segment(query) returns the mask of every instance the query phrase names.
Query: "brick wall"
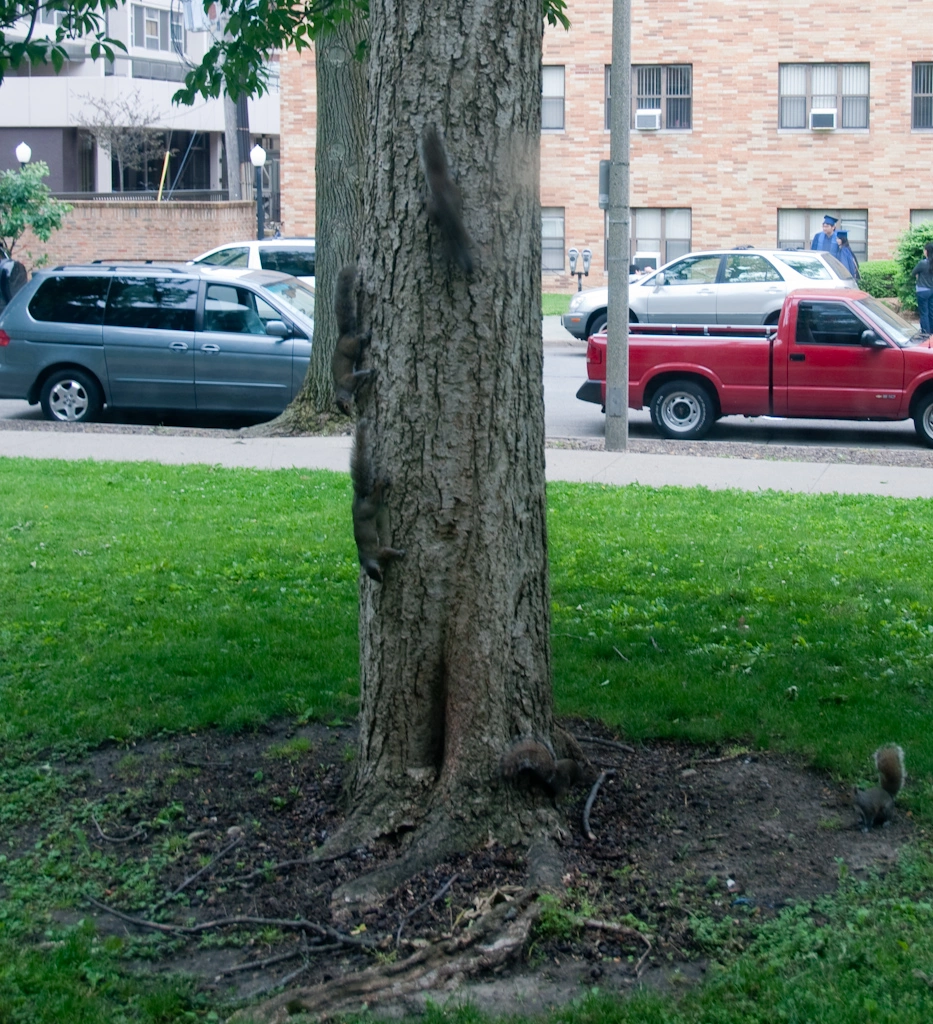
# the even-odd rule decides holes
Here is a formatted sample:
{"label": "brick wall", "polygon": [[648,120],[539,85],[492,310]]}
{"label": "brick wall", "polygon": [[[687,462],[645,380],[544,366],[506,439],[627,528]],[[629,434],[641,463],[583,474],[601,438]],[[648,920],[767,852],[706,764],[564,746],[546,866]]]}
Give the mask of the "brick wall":
{"label": "brick wall", "polygon": [[126,259],[187,260],[222,243],[254,238],[256,234],[256,207],[252,201],[215,203],[183,202],[82,201],[72,203],[73,211],[66,216],[62,229],[52,235],[48,243],[42,243],[28,232],[17,243],[15,255],[29,266],[35,265],[37,258],[46,253],[50,265],[85,262],[95,259]]}
{"label": "brick wall", "polygon": [[316,100],[316,69],[315,52],[313,47],[299,54],[288,50],[280,57],[281,91],[281,175],[283,234],[291,236],[315,236],[316,203],[315,198],[315,156],[317,111]]}

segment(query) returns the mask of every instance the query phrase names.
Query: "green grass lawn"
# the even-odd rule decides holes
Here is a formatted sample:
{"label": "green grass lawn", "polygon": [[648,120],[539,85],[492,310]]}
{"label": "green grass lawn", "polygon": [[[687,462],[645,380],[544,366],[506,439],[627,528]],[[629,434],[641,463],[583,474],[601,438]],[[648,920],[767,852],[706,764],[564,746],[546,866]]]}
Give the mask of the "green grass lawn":
{"label": "green grass lawn", "polygon": [[[57,800],[56,752],[215,725],[234,730],[282,716],[346,719],[357,702],[357,563],[350,526],[350,480],[342,474],[0,459],[0,653],[0,1023],[209,1020],[214,1012],[180,985],[153,985],[124,976],[118,958],[81,929],[55,929],[2,898],[17,869],[18,851],[8,848],[9,825]],[[673,736],[710,744],[733,742],[792,750],[846,780],[869,779],[869,754],[881,741],[905,746],[910,783],[903,800],[925,834],[932,812],[933,573],[928,570],[933,501],[556,484],[548,490],[555,701],[560,714],[599,717],[633,738]],[[884,881],[844,885],[838,897],[766,925],[756,947],[723,959],[706,984],[682,1000],[647,998],[623,1005],[595,998],[559,1016],[567,1024],[606,1020],[701,1024],[736,1021],[916,1022],[933,1019],[933,990],[914,971],[933,977],[930,864],[921,848]],[[35,942],[52,935],[64,942],[51,956],[34,949]],[[57,899],[36,880],[36,905]]]}
{"label": "green grass lawn", "polygon": [[569,305],[572,295],[560,293],[542,293],[542,309],[543,315],[561,315],[569,311]]}

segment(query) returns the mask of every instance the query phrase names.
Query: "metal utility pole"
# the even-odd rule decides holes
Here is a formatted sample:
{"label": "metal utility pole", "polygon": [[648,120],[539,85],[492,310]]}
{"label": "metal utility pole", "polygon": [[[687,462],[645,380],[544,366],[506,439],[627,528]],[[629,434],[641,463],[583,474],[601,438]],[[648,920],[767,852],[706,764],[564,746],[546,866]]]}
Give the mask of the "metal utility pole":
{"label": "metal utility pole", "polygon": [[624,451],[628,447],[628,294],[631,234],[629,189],[630,165],[631,67],[630,0],[613,0],[612,55],[610,79],[610,173],[607,240],[608,256],[608,302],[605,446],[609,451]]}

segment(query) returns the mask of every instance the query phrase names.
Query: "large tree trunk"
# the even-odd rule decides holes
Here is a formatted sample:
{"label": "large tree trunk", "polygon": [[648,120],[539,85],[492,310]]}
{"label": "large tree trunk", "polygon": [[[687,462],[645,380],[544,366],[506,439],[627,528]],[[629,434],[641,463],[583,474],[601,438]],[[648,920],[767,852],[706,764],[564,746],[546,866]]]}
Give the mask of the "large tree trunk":
{"label": "large tree trunk", "polygon": [[365,153],[370,140],[366,119],[366,64],[354,54],[368,30],[367,20],[359,12],[349,21],[321,35],[316,42],[316,84],[318,111],[315,171],[316,208],[319,212],[316,227],[315,287],[316,291],[314,342],[308,371],[303,386],[287,409],[276,419],[248,430],[251,435],[275,436],[309,434],[319,427],[326,415],[336,413],[330,362],[338,336],[333,299],[335,282],[340,267],[358,260],[362,226]]}
{"label": "large tree trunk", "polygon": [[[539,180],[541,5],[518,0],[376,0],[371,5],[370,136],[361,260],[364,326],[372,328],[373,383],[357,394],[358,413],[369,421],[375,472],[390,477],[391,546],[407,549],[406,557],[387,566],[383,585],[361,577],[361,739],[351,794],[353,808],[342,844],[415,829],[412,843],[395,876],[489,835],[511,839],[547,826],[547,814],[531,815],[498,778],[500,757],[518,737],[550,737],[552,728],[545,500],[540,274]],[[451,260],[425,208],[426,180],[419,153],[423,128],[436,124],[462,193],[464,223],[473,240],[474,271],[468,276]],[[341,899],[371,895],[365,883],[341,894]]]}

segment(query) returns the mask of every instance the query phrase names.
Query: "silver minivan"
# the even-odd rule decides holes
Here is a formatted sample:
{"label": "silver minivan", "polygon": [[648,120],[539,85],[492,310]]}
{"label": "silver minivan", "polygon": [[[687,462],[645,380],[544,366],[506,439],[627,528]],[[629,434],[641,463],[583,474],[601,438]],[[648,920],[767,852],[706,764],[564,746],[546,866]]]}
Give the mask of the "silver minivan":
{"label": "silver minivan", "polygon": [[275,415],[283,410],[301,387],[307,371],[313,335],[314,291],[293,277],[275,272],[165,264],[93,264],[38,271],[0,313],[0,398],[39,402],[47,419],[80,423],[94,419],[105,405],[111,408],[185,410]]}

